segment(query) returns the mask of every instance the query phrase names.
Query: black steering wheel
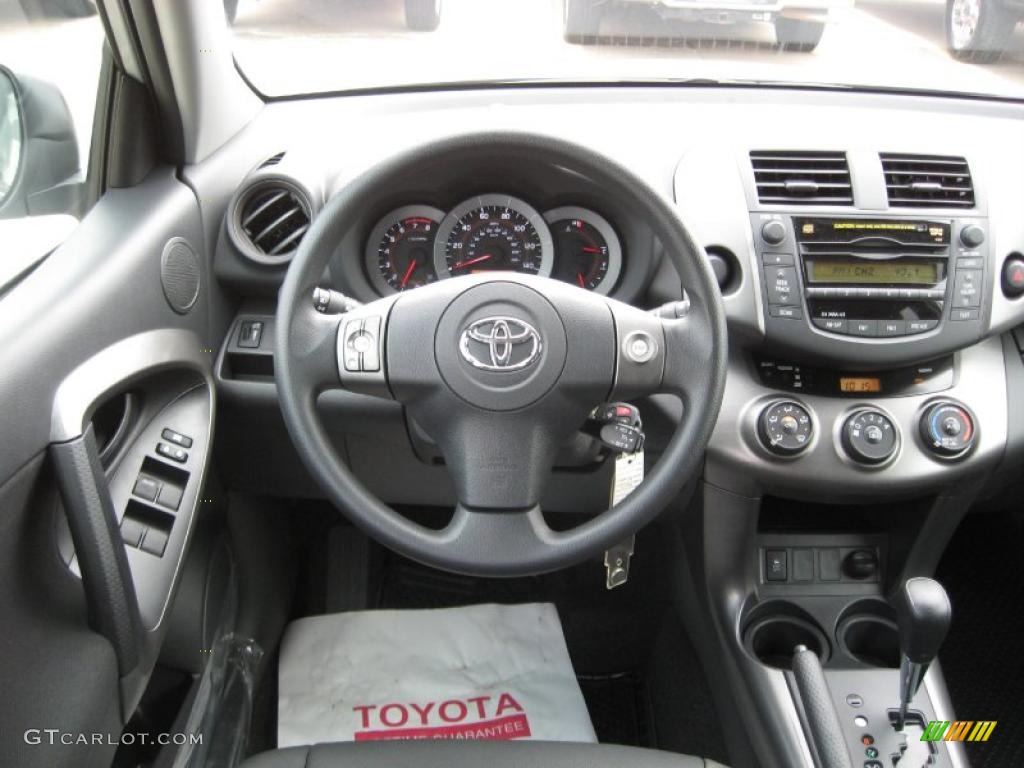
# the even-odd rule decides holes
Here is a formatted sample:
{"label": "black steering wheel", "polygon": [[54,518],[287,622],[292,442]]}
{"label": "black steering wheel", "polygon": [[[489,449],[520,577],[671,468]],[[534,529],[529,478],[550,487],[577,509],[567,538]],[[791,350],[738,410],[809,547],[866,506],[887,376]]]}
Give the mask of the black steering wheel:
{"label": "black steering wheel", "polygon": [[[425,144],[372,168],[331,198],[306,234],[280,291],[276,322],[275,377],[285,423],[302,459],[330,500],[378,542],[417,561],[451,571],[474,575],[507,576],[546,573],[596,555],[640,529],[662,511],[699,470],[724,394],[727,344],[723,306],[713,272],[670,203],[631,171],[592,150],[559,139],[526,133],[499,132],[466,135]],[[472,164],[495,157],[568,169],[586,177],[642,214],[677,269],[690,301],[685,317],[664,319],[621,302],[551,279],[507,273],[451,278],[369,303],[342,315],[323,315],[314,310],[312,295],[337,244],[362,215],[365,201],[396,185],[430,161]],[[442,531],[423,527],[396,513],[368,491],[340,459],[324,431],[315,407],[317,396],[327,388],[342,388],[396,400],[437,443],[454,481],[458,502],[452,521]],[[671,393],[683,401],[683,414],[659,462],[640,486],[620,504],[568,531],[553,531],[545,524],[539,504],[559,448],[598,404],[658,393]]]}

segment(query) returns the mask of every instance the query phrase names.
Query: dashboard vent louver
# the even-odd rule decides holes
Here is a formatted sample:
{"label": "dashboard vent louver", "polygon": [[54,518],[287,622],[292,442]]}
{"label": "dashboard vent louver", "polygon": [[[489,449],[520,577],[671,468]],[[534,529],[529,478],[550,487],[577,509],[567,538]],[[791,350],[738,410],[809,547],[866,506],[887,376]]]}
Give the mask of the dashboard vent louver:
{"label": "dashboard vent louver", "polygon": [[848,162],[844,152],[815,151],[751,151],[750,156],[760,203],[764,204],[849,206],[853,204],[853,194]]}
{"label": "dashboard vent louver", "polygon": [[250,258],[267,263],[282,263],[295,251],[309,227],[311,218],[310,206],[304,195],[297,188],[286,182],[275,179],[256,183],[242,194],[236,209],[235,229],[236,239]]}
{"label": "dashboard vent louver", "polygon": [[892,207],[943,207],[972,208],[975,203],[973,184],[968,163],[964,157],[884,153],[880,154],[889,202]]}

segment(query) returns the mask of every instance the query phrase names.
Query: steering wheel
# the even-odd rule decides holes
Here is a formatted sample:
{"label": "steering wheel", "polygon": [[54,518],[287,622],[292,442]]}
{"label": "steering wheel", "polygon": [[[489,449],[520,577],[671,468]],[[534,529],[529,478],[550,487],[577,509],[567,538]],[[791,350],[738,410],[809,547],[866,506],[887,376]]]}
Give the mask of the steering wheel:
{"label": "steering wheel", "polygon": [[[597,555],[631,535],[659,514],[698,471],[719,411],[725,382],[727,339],[722,301],[710,266],[669,202],[631,171],[592,150],[552,137],[516,132],[475,133],[427,143],[372,168],[331,198],[307,232],[281,287],[276,317],[275,378],[284,420],[301,458],[330,500],[378,542],[410,558],[449,571],[482,576],[516,576],[552,571]],[[424,164],[439,161],[470,165],[494,157],[525,164],[542,163],[580,173],[639,212],[653,230],[679,274],[690,302],[685,317],[665,319],[618,301],[552,279],[509,273],[480,274],[443,280],[363,305],[342,315],[323,315],[314,309],[312,295],[337,244],[362,215],[365,201],[416,173]],[[391,510],[366,488],[337,455],[315,410],[318,395],[333,387],[397,400],[440,447],[459,500],[450,523],[442,530],[428,529]],[[595,405],[665,392],[681,398],[684,412],[659,461],[641,485],[619,504],[569,531],[553,531],[544,521],[539,503],[560,446],[582,426]]]}

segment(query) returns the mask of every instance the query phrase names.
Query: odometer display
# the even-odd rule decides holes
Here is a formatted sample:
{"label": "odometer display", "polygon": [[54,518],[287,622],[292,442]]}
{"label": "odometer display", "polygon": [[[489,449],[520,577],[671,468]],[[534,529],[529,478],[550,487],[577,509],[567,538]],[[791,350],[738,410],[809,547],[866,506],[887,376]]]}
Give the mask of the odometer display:
{"label": "odometer display", "polygon": [[553,256],[551,235],[542,217],[523,201],[504,195],[485,195],[465,202],[455,208],[442,222],[435,245],[434,257],[437,273],[454,277],[488,271],[508,271],[544,276],[551,275]]}

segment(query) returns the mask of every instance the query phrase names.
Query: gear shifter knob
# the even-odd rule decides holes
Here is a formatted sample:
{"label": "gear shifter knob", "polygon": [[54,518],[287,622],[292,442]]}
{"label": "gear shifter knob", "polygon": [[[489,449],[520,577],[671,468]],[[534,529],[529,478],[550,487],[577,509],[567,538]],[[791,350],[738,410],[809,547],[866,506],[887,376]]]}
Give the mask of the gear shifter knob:
{"label": "gear shifter knob", "polygon": [[930,578],[917,577],[906,580],[892,601],[897,613],[901,649],[900,702],[897,729],[902,730],[907,710],[913,697],[917,692],[931,662],[935,659],[948,631],[951,620],[951,605],[945,589],[936,581]]}
{"label": "gear shifter knob", "polygon": [[951,618],[951,605],[945,590],[935,579],[916,577],[907,580],[902,586],[894,600],[898,620],[901,654],[912,662],[927,665],[936,657],[949,629]]}

